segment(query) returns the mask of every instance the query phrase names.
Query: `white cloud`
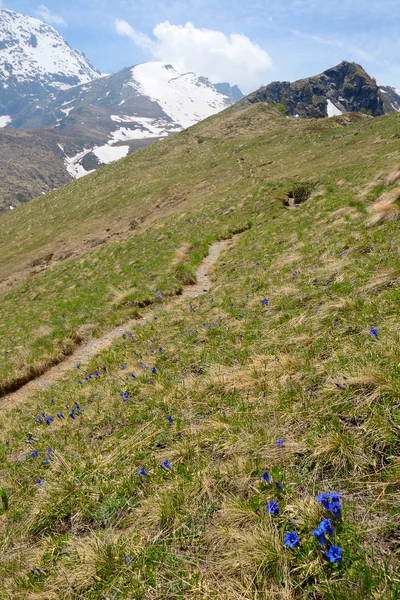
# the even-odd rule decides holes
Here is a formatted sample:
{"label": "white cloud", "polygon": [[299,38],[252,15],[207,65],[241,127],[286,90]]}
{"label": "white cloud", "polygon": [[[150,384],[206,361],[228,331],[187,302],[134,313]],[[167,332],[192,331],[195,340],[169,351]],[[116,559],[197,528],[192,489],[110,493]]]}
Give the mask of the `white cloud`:
{"label": "white cloud", "polygon": [[228,36],[219,31],[197,28],[189,21],[184,26],[172,25],[168,20],[155,26],[153,33],[154,40],[145,34],[134,30],[125,20],[115,20],[115,29],[118,34],[129,37],[134,44],[150,54],[153,59],[172,64],[179,72],[193,71],[198,75],[206,76],[214,83],[226,81],[232,84],[237,84],[246,92],[252,91],[265,83],[266,73],[272,66],[272,61],[267,52],[244,35],[234,33]]}
{"label": "white cloud", "polygon": [[46,22],[53,25],[66,26],[65,20],[60,16],[50,11],[45,5],[41,4],[36,11],[37,15],[42,18]]}

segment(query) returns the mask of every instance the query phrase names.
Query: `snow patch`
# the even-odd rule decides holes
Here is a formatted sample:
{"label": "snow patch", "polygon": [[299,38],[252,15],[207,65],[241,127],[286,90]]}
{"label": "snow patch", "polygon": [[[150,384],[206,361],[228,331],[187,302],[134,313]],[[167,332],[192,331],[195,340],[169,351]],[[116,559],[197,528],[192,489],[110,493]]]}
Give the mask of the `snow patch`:
{"label": "snow patch", "polygon": [[327,111],[328,117],[330,117],[339,116],[343,114],[331,101],[330,99],[327,99]]}
{"label": "snow patch", "polygon": [[93,153],[102,163],[107,164],[120,159],[128,155],[129,150],[129,146],[117,146],[103,145],[105,146],[98,147],[93,150]]}
{"label": "snow patch", "polygon": [[5,116],[0,116],[0,128],[3,128],[7,126],[12,120],[12,118],[8,115],[3,115]]}

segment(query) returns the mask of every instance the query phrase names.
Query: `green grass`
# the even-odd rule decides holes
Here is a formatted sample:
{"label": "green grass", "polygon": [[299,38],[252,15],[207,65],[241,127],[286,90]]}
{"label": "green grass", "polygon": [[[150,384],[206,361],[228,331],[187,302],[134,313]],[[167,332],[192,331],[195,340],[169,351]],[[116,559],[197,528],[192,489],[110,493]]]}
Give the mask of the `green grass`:
{"label": "green grass", "polygon": [[[3,314],[25,331],[17,343],[30,351],[33,326],[24,316],[28,312],[35,324],[44,312],[49,320],[67,309],[75,325],[93,323],[96,332],[124,319],[141,304],[154,300],[158,288],[166,298],[182,285],[176,276],[175,251],[187,244],[185,269],[198,267],[210,242],[241,231],[213,269],[214,287],[194,304],[194,314],[185,300],[168,309],[164,300],[149,308],[156,317],[134,329],[134,340],[122,338],[78,372],[70,373],[47,393],[37,393],[0,417],[2,482],[9,503],[0,510],[0,597],[22,600],[75,599],[119,598],[335,600],[394,599],[400,598],[398,505],[399,501],[399,247],[398,223],[387,219],[371,227],[370,213],[373,202],[396,186],[384,187],[372,198],[362,192],[382,174],[390,172],[397,157],[390,138],[398,121],[398,115],[374,120],[363,120],[339,131],[361,128],[358,136],[348,136],[348,153],[333,164],[329,142],[336,120],[301,124],[310,137],[295,142],[326,153],[306,170],[275,178],[245,177],[231,186],[225,181],[225,195],[176,209],[176,213],[126,238],[67,262],[31,279],[26,294],[43,292],[33,301],[14,286],[2,300]],[[315,500],[317,493],[342,492],[343,520],[331,518],[335,531],[329,542],[342,548],[344,562],[334,565],[323,560],[321,547],[310,533],[327,514]],[[262,143],[279,157],[286,129],[270,142],[271,133],[249,135],[254,122],[250,120],[240,155],[264,162]],[[291,210],[280,202],[295,180],[318,179],[318,189],[307,201]],[[291,551],[283,546],[284,534],[295,529],[302,543]],[[258,479],[267,468],[273,480],[284,483],[283,491]],[[281,505],[278,517],[270,517],[264,507],[275,498]],[[364,141],[378,132],[388,143],[370,148]],[[14,325],[3,326],[1,338],[21,335]],[[43,411],[56,419],[50,426],[34,422]],[[74,420],[66,416],[77,401],[83,410]],[[78,379],[98,369],[101,374],[79,386]],[[167,457],[174,467],[165,473],[158,464]],[[20,316],[11,317],[11,308],[22,298]],[[135,474],[142,464],[149,474],[147,478]],[[53,450],[47,465],[42,462],[50,446]],[[284,436],[284,448],[273,443]],[[39,459],[28,455],[38,448]],[[369,333],[376,326],[378,340]],[[65,420],[55,418],[63,410]]]}

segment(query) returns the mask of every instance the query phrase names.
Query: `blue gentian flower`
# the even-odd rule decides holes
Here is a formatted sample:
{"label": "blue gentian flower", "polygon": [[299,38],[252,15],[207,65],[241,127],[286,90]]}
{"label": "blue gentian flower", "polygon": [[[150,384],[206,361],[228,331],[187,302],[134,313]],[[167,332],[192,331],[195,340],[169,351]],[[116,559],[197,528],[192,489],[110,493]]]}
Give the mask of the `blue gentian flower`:
{"label": "blue gentian flower", "polygon": [[267,305],[269,302],[270,301],[266,298],[265,297],[262,301],[263,306],[264,305]]}
{"label": "blue gentian flower", "polygon": [[151,379],[149,381],[148,379],[148,384],[152,384],[155,382],[153,381],[155,380]]}
{"label": "blue gentian flower", "polygon": [[341,553],[342,551],[341,547],[331,546],[327,552],[323,554],[323,557],[331,563],[342,562],[342,557]]}
{"label": "blue gentian flower", "polygon": [[98,372],[97,370],[93,372],[94,376],[99,377],[100,375],[99,370]]}
{"label": "blue gentian flower", "polygon": [[35,422],[39,424],[43,422],[41,417],[37,417],[35,420]]}
{"label": "blue gentian flower", "polygon": [[297,271],[296,269],[292,274],[292,276],[297,276],[299,273],[298,269]]}
{"label": "blue gentian flower", "polygon": [[27,442],[34,441],[34,438],[32,434],[29,434],[27,440]]}
{"label": "blue gentian flower", "polygon": [[126,391],[125,390],[122,394],[122,399],[123,397],[124,402],[128,401],[129,397],[129,393]]}
{"label": "blue gentian flower", "polygon": [[44,481],[40,479],[39,479],[35,482],[37,486],[38,485],[43,487],[44,485]]}
{"label": "blue gentian flower", "polygon": [[134,337],[133,333],[129,333],[129,335],[130,339],[134,339]]}
{"label": "blue gentian flower", "polygon": [[328,510],[333,513],[334,517],[338,519],[341,519],[341,512],[342,506],[340,502],[336,501],[330,503],[329,508]]}
{"label": "blue gentian flower", "polygon": [[261,479],[265,481],[266,483],[270,483],[271,482],[271,478],[268,472],[268,470],[267,470],[261,475],[260,475],[259,479]]}
{"label": "blue gentian flower", "polygon": [[317,529],[311,532],[311,535],[317,537],[317,539],[320,544],[320,545],[325,546],[327,542],[326,538],[325,537],[325,532],[320,525]]}
{"label": "blue gentian flower", "polygon": [[77,403],[79,402],[75,402],[75,408],[77,413],[81,413],[82,411],[82,410],[79,404]]}
{"label": "blue gentian flower", "polygon": [[157,373],[157,371],[156,367],[153,366],[151,369],[152,373],[155,374]]}
{"label": "blue gentian flower", "polygon": [[75,419],[75,411],[73,408],[69,414],[69,417],[73,419]]}
{"label": "blue gentian flower", "polygon": [[43,464],[47,465],[50,464],[50,461],[48,457],[45,457],[43,461]]}
{"label": "blue gentian flower", "polygon": [[76,367],[76,369],[80,369],[81,368],[80,364],[77,364]]}
{"label": "blue gentian flower", "polygon": [[320,523],[319,528],[322,529],[326,534],[331,535],[335,534],[334,533],[334,530],[331,524],[331,523],[330,519],[325,519]]}
{"label": "blue gentian flower", "polygon": [[326,493],[321,493],[323,494],[318,495],[316,499],[316,501],[321,503],[323,507],[327,510],[329,510],[330,499],[330,495]]}
{"label": "blue gentian flower", "polygon": [[296,531],[293,531],[289,533],[286,533],[285,537],[284,544],[285,545],[292,549],[300,545],[300,540],[297,536]]}
{"label": "blue gentian flower", "polygon": [[378,338],[378,333],[376,328],[372,328],[370,331],[371,336],[376,339]]}
{"label": "blue gentian flower", "polygon": [[154,354],[154,349],[150,349],[149,352],[152,354]]}
{"label": "blue gentian flower", "polygon": [[143,364],[144,365],[140,365],[140,368],[144,370],[147,369],[147,365]]}
{"label": "blue gentian flower", "polygon": [[175,423],[174,422],[174,420],[172,416],[170,414],[167,418],[168,422],[171,424]]}
{"label": "blue gentian flower", "polygon": [[154,320],[158,320],[158,317],[156,316],[154,316]]}
{"label": "blue gentian flower", "polygon": [[51,404],[53,404],[54,406],[55,402],[55,399],[54,398],[50,400]]}
{"label": "blue gentian flower", "polygon": [[107,367],[105,366],[102,367],[102,368],[105,373],[107,371]]}
{"label": "blue gentian flower", "polygon": [[121,367],[121,370],[125,370],[126,368],[126,366],[125,365],[121,365],[120,369]]}
{"label": "blue gentian flower", "polygon": [[279,506],[277,501],[271,501],[273,502],[269,502],[266,507],[266,512],[275,516],[279,514]]}
{"label": "blue gentian flower", "polygon": [[140,468],[137,473],[138,475],[147,476],[148,474],[144,468],[143,466],[141,467]]}
{"label": "blue gentian flower", "polygon": [[192,304],[189,305],[190,311],[191,312],[195,312],[195,310],[192,305]]}
{"label": "blue gentian flower", "polygon": [[158,347],[159,352],[163,352],[163,347],[161,346]]}
{"label": "blue gentian flower", "polygon": [[162,469],[166,471],[171,470],[173,468],[170,462],[166,459],[163,461],[162,461],[160,465]]}
{"label": "blue gentian flower", "polygon": [[136,375],[134,373],[130,373],[130,377],[132,378],[136,378]]}
{"label": "blue gentian flower", "polygon": [[126,337],[126,333],[123,333],[121,337],[125,339]]}
{"label": "blue gentian flower", "polygon": [[78,385],[82,385],[82,380],[78,380]]}
{"label": "blue gentian flower", "polygon": [[50,425],[54,420],[52,416],[51,415],[49,416],[45,419],[45,423],[48,425]]}
{"label": "blue gentian flower", "polygon": [[65,418],[62,412],[58,412],[60,413],[57,413],[57,417],[60,419],[64,419]]}
{"label": "blue gentian flower", "polygon": [[277,481],[276,480],[275,484],[279,491],[283,491],[284,489],[284,488],[283,484]]}
{"label": "blue gentian flower", "polygon": [[29,454],[31,458],[34,458],[39,457],[39,452],[36,448],[36,450],[31,451]]}
{"label": "blue gentian flower", "polygon": [[333,492],[329,494],[331,502],[340,502],[340,498],[342,497],[342,494],[340,493]]}
{"label": "blue gentian flower", "polygon": [[333,383],[339,388],[337,389],[343,390],[345,389],[344,386],[339,383],[335,382]]}
{"label": "blue gentian flower", "polygon": [[130,566],[131,562],[131,560],[128,554],[125,553],[124,559],[126,566]]}
{"label": "blue gentian flower", "polygon": [[278,439],[278,440],[273,443],[281,448],[283,447],[283,446],[285,438],[282,438]]}
{"label": "blue gentian flower", "polygon": [[46,451],[48,455],[52,455],[53,451],[53,450],[50,446]]}

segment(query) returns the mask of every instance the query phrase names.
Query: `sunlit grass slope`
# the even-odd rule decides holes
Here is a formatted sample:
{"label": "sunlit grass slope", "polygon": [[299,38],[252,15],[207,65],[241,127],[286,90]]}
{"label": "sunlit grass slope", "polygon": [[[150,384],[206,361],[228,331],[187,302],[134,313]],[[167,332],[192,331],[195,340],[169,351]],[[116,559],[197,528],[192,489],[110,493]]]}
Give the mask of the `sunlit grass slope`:
{"label": "sunlit grass slope", "polygon": [[0,217],[0,271],[5,279],[0,297],[0,387],[3,391],[43,370],[69,352],[82,340],[135,314],[139,306],[159,299],[156,290],[162,287],[165,294],[178,292],[182,284],[175,268],[176,252],[185,242],[193,247],[186,258],[188,268],[196,266],[207,251],[207,244],[254,219],[259,212],[251,202],[230,212],[227,205],[234,199],[237,207],[251,193],[257,194],[261,184],[269,182],[268,196],[277,199],[299,179],[330,185],[343,177],[356,197],[361,182],[382,170],[389,170],[398,153],[399,115],[378,119],[368,119],[353,115],[313,122],[283,118],[276,110],[260,104],[243,110],[215,116],[184,132],[105,168],[90,176]]}
{"label": "sunlit grass slope", "polygon": [[[126,238],[61,264],[14,287],[2,297],[2,336],[18,340],[18,349],[10,344],[2,373],[14,378],[18,350],[32,361],[55,356],[54,327],[61,345],[78,328],[90,324],[96,332],[129,316],[147,302],[155,301],[152,318],[87,365],[74,371],[48,393],[38,393],[13,410],[0,413],[3,503],[0,519],[0,597],[19,600],[125,598],[151,599],[352,600],[399,598],[399,399],[400,394],[399,307],[399,179],[398,115],[340,126],[340,120],[293,124],[282,121],[261,132],[255,111],[235,137],[227,138],[238,114],[221,116],[220,131],[221,164],[203,172],[205,199],[199,197]],[[202,261],[209,242],[242,230],[213,269],[214,288],[191,307],[186,300],[167,310],[168,297],[183,285],[175,262],[182,259],[187,273]],[[298,180],[315,183],[314,192],[303,204],[288,208],[281,200]],[[341,494],[341,510],[328,511],[315,499],[320,493]],[[35,354],[33,332],[47,325],[49,345]],[[333,530],[323,547],[313,533],[329,517]],[[286,534],[296,531],[295,548],[284,545]],[[215,133],[218,120],[202,123],[204,139],[210,126]],[[279,514],[268,513],[266,507],[276,500]],[[208,189],[222,171],[221,188]],[[118,164],[94,176],[118,173]],[[270,159],[280,164],[271,176],[268,171]],[[330,561],[338,547],[342,561]]]}

